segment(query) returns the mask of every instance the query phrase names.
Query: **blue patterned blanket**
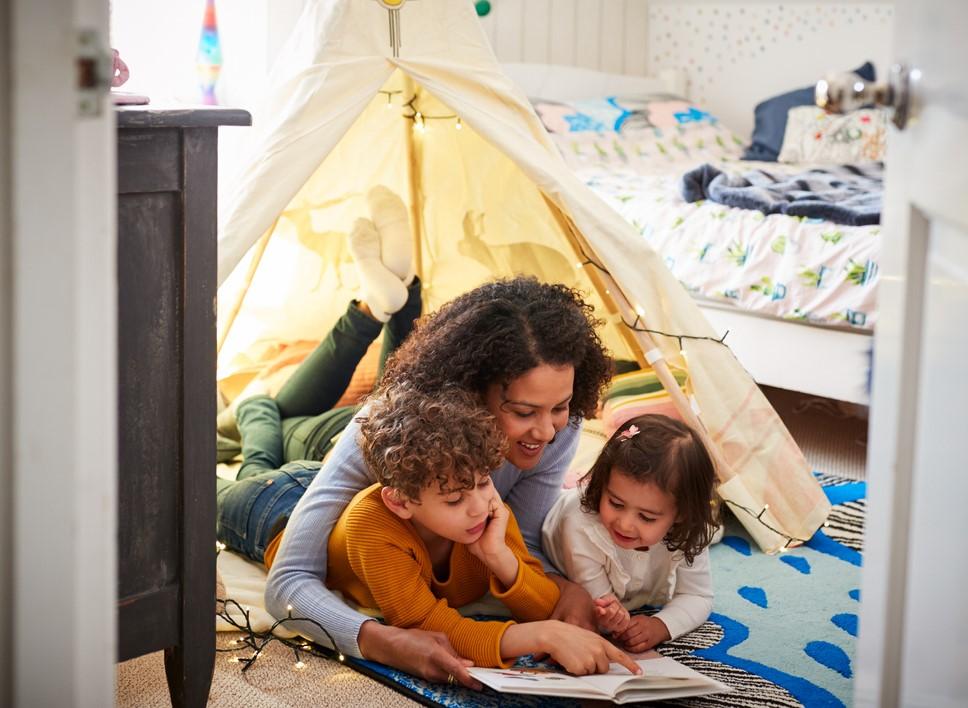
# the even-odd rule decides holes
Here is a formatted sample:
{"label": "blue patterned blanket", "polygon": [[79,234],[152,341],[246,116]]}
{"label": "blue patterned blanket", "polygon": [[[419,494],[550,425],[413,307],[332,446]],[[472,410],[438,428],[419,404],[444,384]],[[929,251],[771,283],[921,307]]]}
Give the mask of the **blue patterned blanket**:
{"label": "blue patterned blanket", "polygon": [[880,222],[883,182],[883,164],[845,165],[812,169],[792,176],[760,169],[750,170],[741,174],[729,174],[707,163],[685,173],[681,181],[681,195],[686,202],[709,200],[729,206],[761,211],[765,214],[776,214],[821,219],[853,226],[876,224]]}
{"label": "blue patterned blanket", "polygon": [[[818,476],[833,507],[828,526],[818,532],[809,543],[776,556],[768,556],[756,549],[747,533],[735,519],[730,518],[723,541],[710,549],[716,602],[710,619],[699,629],[659,648],[661,652],[733,687],[732,693],[673,701],[668,704],[698,708],[734,706],[840,707],[852,704],[853,659],[858,616],[861,552],[866,484],[829,476]],[[489,689],[479,692],[426,682],[380,664],[349,659],[348,663],[426,705],[525,708],[578,708],[578,701],[495,693]]]}

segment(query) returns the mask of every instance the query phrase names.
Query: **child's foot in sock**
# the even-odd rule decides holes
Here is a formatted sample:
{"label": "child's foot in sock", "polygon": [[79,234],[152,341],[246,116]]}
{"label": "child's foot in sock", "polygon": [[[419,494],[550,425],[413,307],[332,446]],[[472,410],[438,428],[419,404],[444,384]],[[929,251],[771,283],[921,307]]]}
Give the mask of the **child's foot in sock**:
{"label": "child's foot in sock", "polygon": [[413,256],[413,238],[409,223],[407,208],[399,196],[383,185],[378,185],[368,191],[367,200],[372,219],[380,235],[381,249],[381,259],[385,266],[400,278],[405,286],[409,286],[414,277]]}
{"label": "child's foot in sock", "polygon": [[349,249],[354,261],[360,280],[362,292],[362,300],[367,304],[375,318],[382,322],[388,321],[391,315],[401,309],[407,300],[407,291],[400,279],[383,264],[380,257],[380,237],[372,221],[360,217],[354,224],[348,240]]}

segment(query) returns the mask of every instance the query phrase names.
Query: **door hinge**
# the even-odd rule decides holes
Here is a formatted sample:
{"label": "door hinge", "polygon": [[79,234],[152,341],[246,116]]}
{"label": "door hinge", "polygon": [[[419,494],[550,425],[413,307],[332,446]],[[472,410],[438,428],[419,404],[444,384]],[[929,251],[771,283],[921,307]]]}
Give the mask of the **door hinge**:
{"label": "door hinge", "polygon": [[103,44],[100,31],[88,29],[80,29],[77,35],[77,101],[78,115],[82,117],[96,117],[102,114],[105,97],[110,91],[113,69],[113,56]]}

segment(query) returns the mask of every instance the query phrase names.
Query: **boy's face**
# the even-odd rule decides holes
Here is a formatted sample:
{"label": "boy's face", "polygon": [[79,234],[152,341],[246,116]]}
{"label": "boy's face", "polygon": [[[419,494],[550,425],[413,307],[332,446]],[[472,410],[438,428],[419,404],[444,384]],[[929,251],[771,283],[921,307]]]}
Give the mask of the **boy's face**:
{"label": "boy's face", "polygon": [[484,532],[493,504],[500,503],[499,496],[491,481],[489,474],[476,474],[474,488],[455,491],[442,491],[436,483],[422,490],[418,502],[408,500],[401,502],[400,507],[390,509],[403,518],[409,518],[419,529],[457,543],[470,544],[478,540]]}

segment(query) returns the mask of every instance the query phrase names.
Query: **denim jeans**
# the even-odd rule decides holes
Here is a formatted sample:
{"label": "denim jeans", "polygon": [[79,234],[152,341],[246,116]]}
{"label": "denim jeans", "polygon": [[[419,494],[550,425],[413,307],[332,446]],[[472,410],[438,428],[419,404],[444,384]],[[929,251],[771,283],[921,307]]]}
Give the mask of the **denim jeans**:
{"label": "denim jeans", "polygon": [[232,549],[259,563],[263,563],[266,546],[272,538],[282,530],[296,505],[318,472],[321,462],[291,462],[278,469],[271,470],[245,478],[219,489],[217,509],[217,539]]}

